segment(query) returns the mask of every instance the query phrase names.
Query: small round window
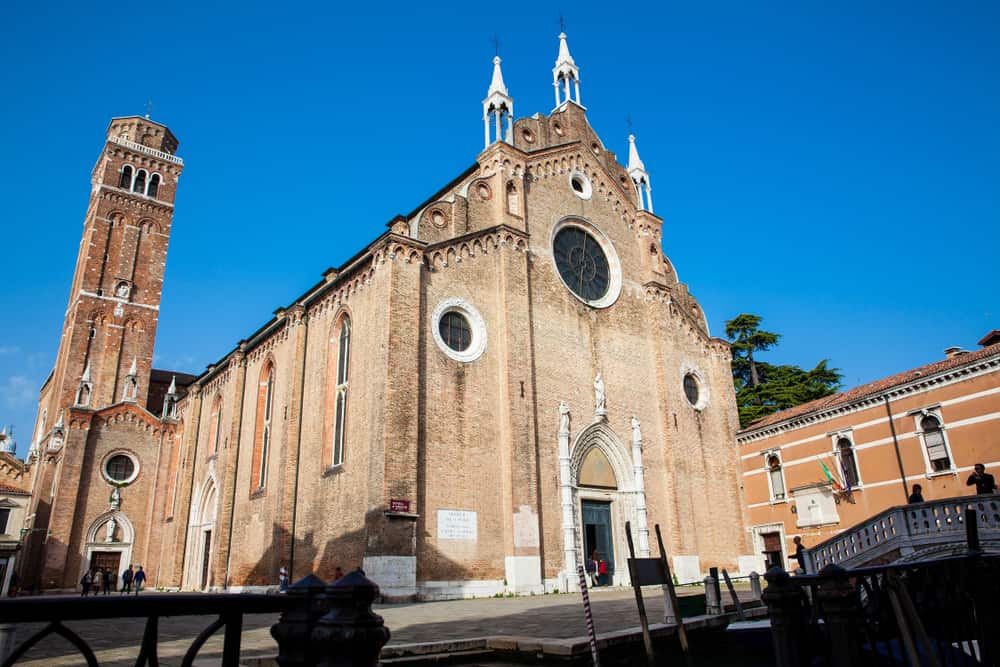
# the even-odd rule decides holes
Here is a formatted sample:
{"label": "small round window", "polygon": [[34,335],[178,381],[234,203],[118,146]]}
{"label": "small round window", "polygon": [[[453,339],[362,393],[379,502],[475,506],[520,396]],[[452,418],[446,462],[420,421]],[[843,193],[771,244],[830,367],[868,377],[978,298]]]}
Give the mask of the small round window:
{"label": "small round window", "polygon": [[467,319],[461,313],[454,311],[444,313],[439,322],[439,332],[442,339],[448,347],[458,352],[463,352],[470,347],[472,339],[472,332],[471,327]]}
{"label": "small round window", "polygon": [[107,459],[104,468],[105,476],[111,481],[117,483],[126,483],[131,481],[135,478],[137,471],[136,464],[132,457],[125,454],[116,454]]}
{"label": "small round window", "polygon": [[475,307],[460,298],[450,298],[439,302],[432,315],[433,336],[439,348],[448,356],[456,361],[471,362],[481,356],[485,349],[487,336],[484,320]]}
{"label": "small round window", "polygon": [[699,402],[700,392],[698,382],[694,375],[689,373],[684,376],[683,381],[683,386],[686,398],[692,406],[697,406]]}
{"label": "small round window", "polygon": [[569,184],[574,194],[583,199],[590,199],[592,195],[592,187],[590,181],[586,175],[578,171],[570,172]]}

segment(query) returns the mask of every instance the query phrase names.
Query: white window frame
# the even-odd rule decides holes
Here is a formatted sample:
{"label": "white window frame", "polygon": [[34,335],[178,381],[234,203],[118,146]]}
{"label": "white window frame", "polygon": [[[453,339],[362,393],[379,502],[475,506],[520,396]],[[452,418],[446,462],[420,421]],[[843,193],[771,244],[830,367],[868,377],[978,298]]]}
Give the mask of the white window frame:
{"label": "white window frame", "polygon": [[[771,505],[783,503],[787,503],[789,492],[786,478],[785,477],[784,464],[780,449],[771,449],[763,452],[763,466],[769,489],[769,501]],[[781,480],[783,487],[783,498],[776,498],[773,486],[771,472],[768,461],[772,456],[776,456],[779,460]]]}
{"label": "white window frame", "polygon": [[[959,467],[955,459],[948,435],[946,422],[941,414],[940,405],[917,410],[911,413],[914,419],[914,428],[920,442],[922,455],[925,462],[925,473],[927,478],[949,475],[957,475]],[[929,457],[925,436],[921,424],[922,419],[929,416],[935,418],[939,423],[946,452],[951,466],[945,470],[934,470]]]}
{"label": "white window frame", "polygon": [[857,482],[851,489],[856,490],[863,488],[864,485],[858,453],[857,445],[853,436],[853,428],[843,429],[830,434],[833,458],[837,463],[838,468],[837,472],[842,486],[846,488],[847,485],[845,476],[843,463],[841,460],[838,444],[840,439],[847,439],[850,443],[854,458]]}
{"label": "white window frame", "polygon": [[345,315],[341,318],[339,331],[335,343],[337,351],[336,388],[335,386],[333,439],[330,466],[335,467],[343,465],[345,457],[346,427],[346,416],[348,401],[348,387],[349,381],[352,327],[352,321],[349,316]]}
{"label": "white window frame", "polygon": [[267,379],[262,383],[265,387],[264,416],[262,430],[260,469],[258,472],[258,485],[254,491],[259,491],[266,488],[267,478],[267,463],[270,452],[271,440],[271,419],[273,411],[274,375],[276,367],[272,364],[269,370]]}

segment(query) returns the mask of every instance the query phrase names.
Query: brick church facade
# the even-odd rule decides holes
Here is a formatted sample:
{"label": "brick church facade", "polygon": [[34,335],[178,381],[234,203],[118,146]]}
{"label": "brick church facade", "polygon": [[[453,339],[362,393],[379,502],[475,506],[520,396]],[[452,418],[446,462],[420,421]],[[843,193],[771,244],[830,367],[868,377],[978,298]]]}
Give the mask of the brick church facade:
{"label": "brick church facade", "polygon": [[679,580],[695,580],[712,564],[733,569],[749,551],[735,438],[737,423],[728,344],[710,335],[705,316],[662,251],[661,219],[654,214],[648,175],[630,136],[628,165],[622,167],[590,126],[580,103],[579,73],[562,34],[554,75],[555,110],[516,120],[497,57],[484,109],[485,148],[470,167],[409,214],[390,220],[384,233],[299,296],[196,377],[150,369],[175,188],[183,165],[169,129],[145,118],[114,119],[93,177],[94,185],[56,368],[43,388],[31,451],[35,532],[26,547],[40,568],[25,574],[47,588],[69,588],[97,561],[143,564],[153,585],[173,588],[242,590],[275,584],[279,566],[290,566],[293,578],[362,566],[386,596],[434,598],[572,590],[577,565],[593,550],[611,566],[613,583],[627,582],[625,524],[629,521],[639,553],[656,552],[653,524],[659,524]]}

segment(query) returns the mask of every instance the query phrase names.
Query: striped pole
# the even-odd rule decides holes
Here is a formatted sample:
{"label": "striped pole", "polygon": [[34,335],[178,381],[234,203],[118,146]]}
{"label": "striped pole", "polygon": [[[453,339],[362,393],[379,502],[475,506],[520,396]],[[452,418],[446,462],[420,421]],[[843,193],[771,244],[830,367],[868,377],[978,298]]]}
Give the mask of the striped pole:
{"label": "striped pole", "polygon": [[591,607],[584,568],[581,564],[577,567],[582,597],[589,640],[593,663],[594,667],[600,667],[599,656],[595,631],[594,627]]}

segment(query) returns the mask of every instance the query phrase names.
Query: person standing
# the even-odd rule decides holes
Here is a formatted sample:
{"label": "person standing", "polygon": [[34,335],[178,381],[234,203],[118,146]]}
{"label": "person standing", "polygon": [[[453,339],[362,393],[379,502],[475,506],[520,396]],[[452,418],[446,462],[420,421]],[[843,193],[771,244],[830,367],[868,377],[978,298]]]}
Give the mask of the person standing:
{"label": "person standing", "polygon": [[109,567],[102,572],[101,580],[102,588],[102,593],[106,595],[110,594],[112,586],[112,578],[115,576]]}
{"label": "person standing", "polygon": [[279,568],[279,593],[287,593],[289,582],[289,573],[287,568],[283,565]]}
{"label": "person standing", "polygon": [[122,574],[122,583],[121,594],[130,594],[133,580],[133,573],[132,566],[130,563],[128,567]]}
{"label": "person standing", "polygon": [[981,462],[974,465],[974,471],[967,481],[967,486],[975,486],[978,494],[992,494],[996,489],[996,483],[993,475],[985,472],[985,466]]}
{"label": "person standing", "polygon": [[83,575],[80,582],[82,589],[82,596],[86,597],[89,593],[93,582],[93,577],[89,568]]}
{"label": "person standing", "polygon": [[141,565],[139,565],[133,577],[133,583],[136,596],[139,594],[146,579],[146,576]]}
{"label": "person standing", "polygon": [[800,536],[796,536],[792,539],[795,546],[795,551],[793,558],[797,561],[798,565],[796,572],[798,574],[806,574],[806,549],[802,543],[802,540]]}
{"label": "person standing", "polygon": [[586,570],[589,576],[591,586],[595,588],[598,584],[597,579],[597,569],[598,563],[597,550],[593,549],[586,563]]}
{"label": "person standing", "polygon": [[597,568],[598,574],[599,585],[602,586],[609,585],[608,577],[609,571],[607,562],[603,559],[599,559]]}
{"label": "person standing", "polygon": [[918,484],[914,484],[912,487],[910,496],[908,498],[908,504],[914,504],[921,503],[925,502],[924,498],[922,494],[922,487]]}

